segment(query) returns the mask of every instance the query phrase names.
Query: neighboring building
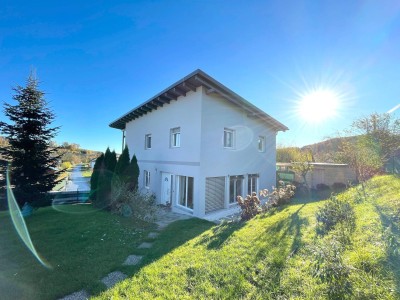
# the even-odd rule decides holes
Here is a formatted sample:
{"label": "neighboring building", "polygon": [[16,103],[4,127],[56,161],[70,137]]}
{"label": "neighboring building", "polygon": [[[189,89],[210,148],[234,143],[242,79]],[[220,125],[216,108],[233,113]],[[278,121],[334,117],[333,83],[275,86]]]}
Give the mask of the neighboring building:
{"label": "neighboring building", "polygon": [[236,196],[244,196],[261,188],[269,188],[276,183],[276,135],[278,131],[284,131],[288,128],[200,70],[196,70],[166,89],[113,122],[109,126],[122,130],[131,155],[136,154],[140,168],[139,187],[141,191],[147,191],[155,193],[159,204],[171,204],[173,211],[189,214],[200,218],[215,219],[237,211]]}
{"label": "neighboring building", "polygon": [[[318,184],[325,184],[331,186],[335,183],[340,183],[347,184],[356,181],[356,176],[354,171],[346,164],[322,163],[312,162],[313,167],[312,171],[308,172],[306,176],[306,180],[311,188],[316,188]],[[292,163],[277,163],[277,171],[290,171]],[[302,177],[296,174],[294,180],[301,183],[303,181]]]}

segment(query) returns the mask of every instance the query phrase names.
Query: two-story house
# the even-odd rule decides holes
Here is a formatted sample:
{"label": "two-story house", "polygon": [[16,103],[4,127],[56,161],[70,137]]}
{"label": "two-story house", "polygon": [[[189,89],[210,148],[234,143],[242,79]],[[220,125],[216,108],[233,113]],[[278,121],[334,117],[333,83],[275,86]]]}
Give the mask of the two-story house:
{"label": "two-story house", "polygon": [[131,154],[136,153],[140,170],[139,189],[155,193],[159,204],[171,204],[173,211],[184,213],[207,219],[216,219],[238,211],[236,200],[237,195],[245,196],[262,188],[270,188],[275,185],[276,175],[276,135],[278,131],[284,131],[288,128],[223,85],[202,71],[196,70],[116,120],[109,125],[122,131]]}

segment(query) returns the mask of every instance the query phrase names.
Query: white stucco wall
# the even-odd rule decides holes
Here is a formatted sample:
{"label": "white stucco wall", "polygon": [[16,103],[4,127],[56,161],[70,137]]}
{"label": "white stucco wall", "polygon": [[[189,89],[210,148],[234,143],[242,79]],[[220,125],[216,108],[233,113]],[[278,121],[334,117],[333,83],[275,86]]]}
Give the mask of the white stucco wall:
{"label": "white stucco wall", "polygon": [[[201,134],[201,149],[202,175],[205,177],[210,177],[232,175],[240,175],[260,173],[259,187],[270,189],[272,185],[275,185],[276,143],[276,132],[263,122],[258,119],[249,118],[246,112],[226,100],[215,94],[207,94],[203,92],[202,119]],[[224,148],[223,142],[224,128],[234,129],[236,134],[235,139],[235,146],[232,150]],[[264,136],[266,143],[265,152],[258,152],[258,136]]]}
{"label": "white stucco wall", "polygon": [[[199,217],[205,217],[205,187],[206,177],[210,177],[234,175],[259,174],[259,188],[269,188],[275,184],[275,165],[276,133],[263,122],[248,117],[246,112],[215,94],[206,94],[204,88],[200,87],[196,91],[187,93],[186,97],[179,97],[177,101],[173,101],[145,115],[126,124],[126,142],[131,156],[135,153],[138,159],[140,171],[139,184],[140,191],[145,191],[143,174],[145,170],[150,171],[151,179],[150,191],[155,193],[158,201],[160,201],[161,193],[161,173],[165,172],[177,175],[194,177],[194,208],[192,214]],[[224,128],[235,129],[235,149],[225,149],[223,145]],[[181,132],[181,146],[177,148],[170,148],[170,129],[180,126]],[[265,152],[258,152],[258,136],[264,136],[266,141]],[[145,149],[145,134],[152,134],[152,149]],[[173,210],[183,211],[173,203]],[[172,197],[176,200],[176,191],[173,189]]]}
{"label": "white stucco wall", "polygon": [[[158,201],[160,201],[161,185],[161,172],[167,172],[176,175],[190,176],[195,178],[199,178],[200,152],[200,124],[201,98],[201,92],[188,92],[185,97],[179,97],[177,101],[172,100],[170,104],[166,104],[153,111],[126,124],[126,144],[128,147],[131,155],[136,154],[140,170],[139,183],[139,190],[146,191],[144,187],[144,170],[150,171],[151,176],[150,185],[150,191],[155,193]],[[180,127],[181,140],[180,147],[176,148],[170,147],[170,130],[176,127]],[[151,134],[152,138],[152,145],[151,149],[145,149],[145,134]],[[198,188],[196,184],[194,187],[196,193]]]}

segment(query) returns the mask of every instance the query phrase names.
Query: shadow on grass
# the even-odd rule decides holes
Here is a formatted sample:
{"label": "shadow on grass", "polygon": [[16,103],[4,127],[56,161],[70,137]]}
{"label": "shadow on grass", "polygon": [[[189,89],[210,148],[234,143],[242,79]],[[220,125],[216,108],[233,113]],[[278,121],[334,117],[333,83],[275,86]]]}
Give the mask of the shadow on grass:
{"label": "shadow on grass", "polygon": [[308,219],[299,217],[299,212],[303,209],[306,204],[304,203],[293,213],[290,216],[290,218],[281,220],[270,227],[266,230],[266,234],[274,235],[278,235],[279,231],[281,237],[285,237],[289,235],[293,237],[292,242],[290,246],[290,255],[293,255],[301,245],[301,226],[309,225]]}
{"label": "shadow on grass", "polygon": [[[215,226],[215,223],[200,219],[194,218],[191,219],[176,221],[172,223],[159,233],[155,240],[146,238],[142,241],[152,242],[152,247],[147,249],[133,248],[131,254],[136,255],[143,256],[142,261],[137,266],[122,266],[118,269],[130,277],[133,276],[148,265],[158,260],[175,249],[181,246],[187,242],[200,235],[204,232]],[[102,292],[107,290],[104,286],[98,285],[95,289],[90,291],[92,296],[97,296]]]}
{"label": "shadow on grass", "polygon": [[263,249],[260,249],[255,252],[255,261],[253,269],[249,274],[256,274],[255,278],[249,278],[250,283],[260,289],[262,289],[273,298],[284,296],[285,292],[281,288],[282,271],[284,270],[287,260],[294,256],[302,245],[302,238],[301,227],[309,225],[308,219],[299,217],[299,214],[306,204],[304,202],[296,211],[292,213],[286,218],[280,220],[267,228],[264,234],[266,242],[267,243],[272,241],[268,241],[268,236],[278,237],[275,244]]}
{"label": "shadow on grass", "polygon": [[385,214],[384,210],[380,207],[376,205],[376,210],[378,213],[381,221],[383,225],[387,228],[385,231],[387,241],[386,246],[386,258],[387,256],[386,267],[394,274],[394,278],[396,285],[396,290],[399,295],[400,293],[400,251],[399,253],[400,241],[396,237],[400,237],[400,230],[398,222],[395,222],[392,218]]}
{"label": "shadow on grass", "polygon": [[204,235],[201,239],[196,245],[203,245],[207,244],[207,249],[219,249],[232,234],[236,231],[245,226],[246,222],[238,221],[240,222],[231,222],[223,223],[219,225],[214,227],[211,234]]}

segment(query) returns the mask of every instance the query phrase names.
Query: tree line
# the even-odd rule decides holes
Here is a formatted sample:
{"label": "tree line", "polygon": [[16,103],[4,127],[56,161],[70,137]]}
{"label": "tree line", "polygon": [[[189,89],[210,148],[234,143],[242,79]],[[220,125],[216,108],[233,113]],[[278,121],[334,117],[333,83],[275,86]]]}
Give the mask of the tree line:
{"label": "tree line", "polygon": [[[320,145],[316,146],[312,145],[301,148],[295,147],[278,147],[276,154],[276,158],[277,162],[285,162],[292,163],[294,168],[305,179],[307,172],[312,171],[311,162],[320,162],[343,163],[350,165],[356,175],[357,181],[362,183],[376,174],[381,172],[385,172],[385,168],[392,159],[400,158],[400,120],[394,114],[382,114],[374,113],[370,115],[354,120],[349,128],[337,134],[337,137],[323,143],[326,149]],[[329,158],[328,162],[323,159]],[[394,172],[395,166],[392,166]]]}

